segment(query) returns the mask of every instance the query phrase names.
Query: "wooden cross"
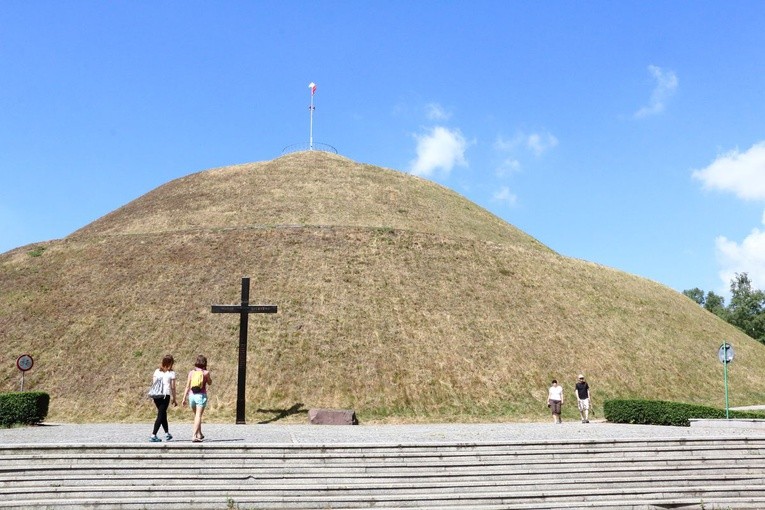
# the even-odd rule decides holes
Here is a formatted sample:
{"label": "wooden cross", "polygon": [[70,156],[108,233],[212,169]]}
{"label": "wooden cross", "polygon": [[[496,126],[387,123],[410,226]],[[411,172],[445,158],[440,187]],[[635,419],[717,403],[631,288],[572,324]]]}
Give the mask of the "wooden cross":
{"label": "wooden cross", "polygon": [[212,305],[212,313],[240,313],[240,319],[239,352],[238,361],[237,399],[236,412],[236,424],[245,424],[245,395],[246,373],[246,364],[248,325],[248,318],[250,313],[277,313],[277,305],[249,305],[249,298],[250,280],[247,276],[242,278],[241,301],[240,305]]}

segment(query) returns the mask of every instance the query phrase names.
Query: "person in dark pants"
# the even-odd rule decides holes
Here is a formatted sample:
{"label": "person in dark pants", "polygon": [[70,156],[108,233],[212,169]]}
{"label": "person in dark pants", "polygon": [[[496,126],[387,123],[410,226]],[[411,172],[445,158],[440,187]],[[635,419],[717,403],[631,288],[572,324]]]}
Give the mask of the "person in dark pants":
{"label": "person in dark pants", "polygon": [[177,406],[176,395],[176,376],[173,370],[174,360],[173,356],[168,354],[163,357],[160,367],[155,370],[153,377],[153,381],[162,378],[164,398],[154,398],[154,402],[157,408],[157,415],[150,438],[150,442],[162,442],[157,434],[161,426],[165,433],[165,438],[168,442],[172,439],[172,435],[170,434],[167,416],[167,411],[170,405]]}

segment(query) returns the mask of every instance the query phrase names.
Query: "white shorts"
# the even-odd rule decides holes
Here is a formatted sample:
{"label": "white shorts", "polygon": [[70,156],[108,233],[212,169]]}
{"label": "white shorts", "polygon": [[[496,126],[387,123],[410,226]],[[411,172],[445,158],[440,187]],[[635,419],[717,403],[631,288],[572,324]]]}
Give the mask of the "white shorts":
{"label": "white shorts", "polygon": [[578,400],[578,409],[581,411],[589,410],[589,399],[582,399]]}

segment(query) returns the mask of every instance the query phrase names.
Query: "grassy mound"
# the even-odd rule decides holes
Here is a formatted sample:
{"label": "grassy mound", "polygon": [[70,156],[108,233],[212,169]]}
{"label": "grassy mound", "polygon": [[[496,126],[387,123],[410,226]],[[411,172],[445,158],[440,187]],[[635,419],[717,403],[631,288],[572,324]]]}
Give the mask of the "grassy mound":
{"label": "grassy mound", "polygon": [[657,283],[587,262],[564,257],[455,193],[423,179],[317,152],[291,154],[273,161],[203,171],[168,183],[64,238],[0,253],[0,332],[6,359],[0,378],[0,392],[17,386],[16,355],[27,352],[35,357],[35,368],[27,374],[28,387],[51,394],[49,421],[151,420],[155,408],[144,396],[163,353],[173,353],[182,378],[199,352],[207,355],[214,378],[208,417],[214,421],[232,421],[236,398],[238,318],[209,312],[211,303],[238,303],[242,275],[252,278],[251,304],[278,304],[279,314],[251,316],[247,387],[248,421],[267,420],[289,409],[316,407],[354,408],[361,421],[535,420],[548,417],[545,401],[550,380],[557,377],[571,399],[575,374],[586,373],[596,402],[616,398],[654,398],[717,405],[723,393],[722,369],[715,355],[723,338],[735,345],[737,356],[729,378],[731,401],[739,405],[756,403],[765,390],[765,348],[679,294]]}

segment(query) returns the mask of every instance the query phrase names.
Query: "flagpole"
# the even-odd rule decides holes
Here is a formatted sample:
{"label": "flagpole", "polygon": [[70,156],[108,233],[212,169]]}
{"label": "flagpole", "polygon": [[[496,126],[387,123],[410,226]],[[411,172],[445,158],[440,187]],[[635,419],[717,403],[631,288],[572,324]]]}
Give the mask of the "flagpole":
{"label": "flagpole", "polygon": [[310,111],[310,117],[309,140],[309,150],[313,150],[313,133],[312,135],[313,125],[314,95],[316,89],[316,85],[312,82],[308,85],[311,92],[310,105],[309,109]]}

